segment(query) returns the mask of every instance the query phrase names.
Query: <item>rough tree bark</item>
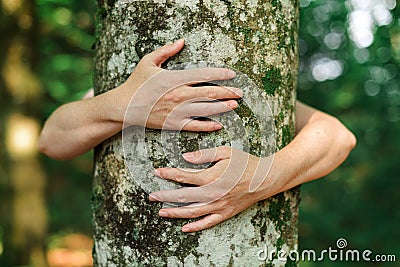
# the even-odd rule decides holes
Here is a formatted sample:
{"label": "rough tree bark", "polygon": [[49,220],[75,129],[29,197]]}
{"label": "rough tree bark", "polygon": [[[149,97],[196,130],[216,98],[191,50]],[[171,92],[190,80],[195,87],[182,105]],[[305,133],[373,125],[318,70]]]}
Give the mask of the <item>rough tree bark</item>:
{"label": "rough tree bark", "polygon": [[[164,0],[138,1],[120,0],[100,0],[98,4],[98,17],[96,49],[95,92],[99,94],[116,87],[126,79],[142,56],[159,46],[183,37],[187,41],[184,50],[169,63],[202,61],[235,68],[250,77],[263,92],[264,101],[269,101],[275,121],[277,149],[284,147],[294,137],[294,108],[297,77],[297,38],[298,0],[274,0],[270,1],[252,0],[211,1],[205,0],[168,1]],[[96,266],[282,266],[286,264],[276,259],[272,262],[260,261],[257,254],[261,249],[297,249],[297,228],[299,193],[298,189],[291,190],[261,202],[232,218],[210,229],[194,234],[183,234],[180,229],[186,220],[161,219],[158,214],[161,204],[150,203],[145,192],[135,184],[125,163],[127,159],[123,152],[121,133],[96,147],[93,195],[93,212],[95,245],[94,260]],[[193,150],[193,141],[203,138],[204,134],[184,133],[180,143],[184,150]],[[158,131],[148,131],[146,138],[153,147],[157,145]],[[215,140],[215,147],[221,144],[220,137],[222,133],[207,134],[207,140]],[[256,142],[250,141],[252,154],[263,154]],[[154,165],[164,165],[154,148],[151,157],[155,161]],[[285,266],[298,265],[289,259]],[[241,116],[250,116],[242,112]],[[256,140],[262,137],[253,136]],[[251,124],[244,127],[252,128]]]}

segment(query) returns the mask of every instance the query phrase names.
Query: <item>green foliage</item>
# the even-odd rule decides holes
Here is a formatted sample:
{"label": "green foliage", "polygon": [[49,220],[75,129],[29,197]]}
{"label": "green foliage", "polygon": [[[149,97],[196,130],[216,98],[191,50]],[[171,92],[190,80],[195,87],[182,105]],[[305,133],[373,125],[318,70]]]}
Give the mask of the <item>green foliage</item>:
{"label": "green foliage", "polygon": [[[44,102],[42,106],[42,120],[44,121],[54,109],[64,103],[79,99],[92,87],[92,77],[93,61],[95,1],[57,0],[37,0],[36,5],[36,13],[38,17],[41,36],[39,40],[38,50],[39,66],[38,73],[45,92]],[[50,235],[58,232],[79,231],[91,234],[90,208],[92,157],[92,152],[74,160],[66,162],[58,162],[42,156],[42,161],[48,177],[47,195],[48,201]]]}
{"label": "green foliage", "polygon": [[92,74],[94,38],[94,18],[95,12],[94,1],[87,1],[65,0],[61,1],[47,0],[39,0],[36,8],[39,19],[42,36],[39,41],[40,66],[39,73],[46,92],[48,96],[54,103],[49,110],[44,111],[46,116],[55,107],[63,103],[78,99],[88,90],[92,87]]}
{"label": "green foliage", "polygon": [[[349,27],[350,13],[353,9],[351,3],[357,1],[337,1],[301,0],[300,47],[301,61],[298,96],[300,100],[336,116],[357,135],[358,145],[344,165],[325,178],[302,186],[302,202],[300,206],[300,237],[299,244],[301,249],[314,249],[320,251],[329,247],[336,248],[336,239],[346,238],[352,249],[371,249],[374,253],[389,254],[397,254],[399,260],[400,243],[400,233],[398,229],[400,218],[400,211],[396,207],[400,201],[400,196],[397,191],[400,187],[398,158],[400,150],[400,108],[399,45],[395,45],[400,35],[399,6],[391,11],[393,21],[387,26],[373,25],[373,44],[360,49],[351,39]],[[335,78],[318,81],[313,76],[315,70],[318,60],[325,57],[342,63],[342,74]],[[305,263],[300,266],[359,266],[358,262],[327,262]],[[384,266],[395,266],[395,264],[385,263]],[[388,5],[392,1],[381,1]],[[372,1],[365,1],[367,6]]]}

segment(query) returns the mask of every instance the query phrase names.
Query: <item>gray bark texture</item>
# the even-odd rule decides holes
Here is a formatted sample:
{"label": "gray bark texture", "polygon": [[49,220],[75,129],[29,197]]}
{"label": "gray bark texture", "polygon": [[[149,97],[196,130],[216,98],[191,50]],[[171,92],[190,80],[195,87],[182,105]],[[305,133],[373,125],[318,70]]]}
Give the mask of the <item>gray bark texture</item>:
{"label": "gray bark texture", "polygon": [[[141,58],[163,44],[184,38],[186,42],[184,50],[168,62],[168,66],[181,62],[204,62],[208,65],[227,66],[240,71],[252,80],[257,87],[244,90],[249,99],[242,102],[236,112],[243,121],[243,127],[248,134],[248,152],[258,156],[270,155],[275,149],[254,119],[254,114],[264,114],[252,100],[268,102],[272,112],[271,117],[274,121],[276,149],[284,148],[294,136],[294,113],[296,93],[298,56],[297,49],[298,0],[215,0],[156,0],[144,1],[122,0],[98,0],[98,16],[96,49],[95,90],[97,94],[111,90],[126,80]],[[273,261],[259,260],[259,250],[297,250],[297,231],[299,192],[298,188],[290,190],[260,202],[230,219],[212,228],[192,234],[182,233],[180,228],[190,220],[160,218],[157,213],[163,204],[149,202],[147,193],[135,183],[132,174],[155,180],[150,170],[140,164],[140,155],[136,155],[134,138],[131,151],[126,152],[128,146],[120,133],[96,147],[93,193],[94,257],[94,266],[297,266],[297,262],[290,260],[280,261],[275,254]],[[177,139],[182,152],[197,150],[205,141],[208,146],[230,145],[241,138],[243,129],[237,130],[229,128],[229,136],[222,130],[211,134],[199,133],[177,133]],[[161,148],[160,131],[146,129],[146,142],[153,167],[173,166],[182,168],[181,161],[172,162],[161,152],[169,148]],[[246,88],[245,82],[239,80],[236,84]],[[134,162],[131,166],[126,162]]]}

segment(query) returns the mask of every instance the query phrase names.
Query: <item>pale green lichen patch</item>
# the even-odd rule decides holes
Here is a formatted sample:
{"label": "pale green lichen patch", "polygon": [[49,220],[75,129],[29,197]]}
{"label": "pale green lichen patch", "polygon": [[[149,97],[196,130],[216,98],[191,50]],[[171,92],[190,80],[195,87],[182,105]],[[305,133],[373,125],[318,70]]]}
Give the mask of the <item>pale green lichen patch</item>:
{"label": "pale green lichen patch", "polygon": [[198,10],[198,5],[200,1],[201,0],[186,1],[188,0],[175,0],[176,4],[180,7],[187,7],[193,12],[194,10],[194,12]]}

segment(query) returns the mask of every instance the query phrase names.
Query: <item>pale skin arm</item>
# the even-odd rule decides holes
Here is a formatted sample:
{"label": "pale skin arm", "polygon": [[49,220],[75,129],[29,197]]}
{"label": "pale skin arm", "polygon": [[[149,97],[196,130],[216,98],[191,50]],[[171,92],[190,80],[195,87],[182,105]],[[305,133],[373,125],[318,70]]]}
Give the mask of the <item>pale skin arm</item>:
{"label": "pale skin arm", "polygon": [[[186,232],[198,231],[215,225],[233,216],[259,201],[301,184],[321,177],[329,173],[342,163],[355,145],[356,140],[353,134],[335,118],[301,103],[296,103],[296,136],[290,144],[276,153],[270,170],[261,167],[270,165],[272,158],[259,158],[228,147],[220,147],[214,150],[184,154],[186,160],[196,164],[216,161],[215,166],[197,173],[171,168],[156,169],[155,175],[168,179],[200,186],[176,190],[151,193],[150,200],[174,202],[197,202],[205,205],[160,210],[160,216],[175,218],[196,218],[204,215],[206,217],[184,226],[182,230]],[[162,71],[160,67],[164,61],[181,50],[184,45],[183,41],[163,47],[144,57],[126,82],[113,90],[98,96],[70,103],[62,106],[53,113],[46,123],[40,136],[39,147],[40,151],[55,159],[69,159],[84,153],[122,129],[124,113],[133,94],[140,88],[142,83],[153,75]],[[194,110],[199,110],[199,106],[188,100],[196,98],[222,99],[223,106],[213,101],[200,109],[208,111],[210,115],[228,111],[237,106],[237,101],[228,99],[239,98],[243,94],[239,89],[214,86],[191,87],[195,83],[233,78],[235,74],[226,69],[204,69],[187,71],[171,72],[171,80],[186,78],[182,85],[164,95],[152,111],[146,125],[138,124],[152,128],[162,128],[166,116],[177,106],[189,101],[184,114],[190,114]],[[212,131],[221,129],[222,124],[177,117],[175,121],[188,120],[184,130],[201,131]],[[209,201],[201,196],[218,196],[222,186],[226,186],[224,178],[226,173],[231,177],[236,175],[240,181],[226,194],[215,201]],[[249,190],[253,177],[262,182],[255,192]],[[131,107],[139,113],[144,109],[139,100]],[[243,169],[234,169],[242,165],[246,163]]]}
{"label": "pale skin arm", "polygon": [[[284,191],[306,182],[322,177],[328,174],[338,167],[347,157],[356,144],[356,138],[353,133],[346,128],[338,119],[327,114],[312,108],[298,101],[296,105],[299,112],[296,113],[296,130],[298,134],[290,144],[281,150],[278,156],[276,164],[282,165],[281,173],[276,175],[285,175],[291,177],[282,189]],[[307,160],[300,161],[301,157]]]}
{"label": "pale skin arm", "polygon": [[[98,96],[90,97],[92,93],[88,93],[86,99],[65,104],[55,110],[46,122],[42,130],[39,141],[39,150],[50,157],[60,160],[70,159],[88,151],[101,142],[122,130],[125,112],[129,106],[131,113],[136,115],[130,119],[130,125],[139,125],[157,129],[166,128],[170,129],[194,131],[213,131],[221,129],[222,125],[217,122],[196,120],[190,118],[198,116],[206,117],[210,115],[229,111],[237,107],[237,103],[234,99],[240,98],[243,93],[240,89],[220,86],[203,86],[193,87],[194,84],[216,80],[224,80],[233,78],[236,74],[229,69],[219,68],[209,68],[175,71],[166,71],[161,68],[161,64],[181,50],[184,45],[184,40],[179,40],[173,44],[166,45],[143,57],[127,81],[116,88]],[[180,110],[175,117],[168,116],[172,110]],[[151,79],[157,74],[163,79]],[[135,101],[130,101],[135,94]]]}
{"label": "pale skin arm", "polygon": [[104,114],[108,114],[107,109],[111,107],[107,104],[107,96],[104,94],[97,97],[85,99],[63,105],[54,111],[45,124],[41,133],[38,146],[40,151],[50,157],[59,160],[65,160],[73,158],[87,152],[102,141],[106,139],[120,131],[123,123],[111,120]]}
{"label": "pale skin arm", "polygon": [[[329,115],[314,109],[298,101],[296,107],[296,136],[292,142],[284,148],[276,153],[270,170],[266,169],[273,157],[259,158],[229,147],[219,147],[215,149],[205,150],[183,154],[185,160],[197,164],[208,162],[217,162],[214,166],[201,172],[194,172],[171,168],[161,168],[156,170],[154,174],[167,179],[199,186],[181,189],[155,192],[148,197],[152,201],[199,203],[185,207],[160,209],[159,215],[163,217],[176,218],[194,218],[205,216],[197,221],[184,225],[181,231],[188,232],[193,232],[205,229],[215,225],[233,216],[260,201],[296,186],[321,177],[331,172],[343,162],[356,144],[356,138],[340,121]],[[238,182],[231,190],[222,196],[219,192],[230,182],[224,182],[234,179],[236,174]],[[254,192],[249,190],[253,178],[257,181],[263,181]],[[237,167],[247,161],[243,169]]]}

